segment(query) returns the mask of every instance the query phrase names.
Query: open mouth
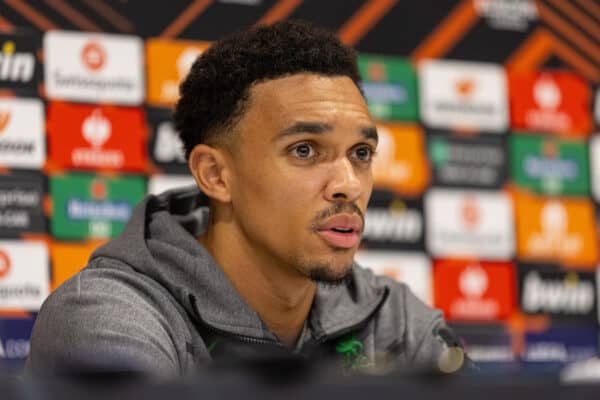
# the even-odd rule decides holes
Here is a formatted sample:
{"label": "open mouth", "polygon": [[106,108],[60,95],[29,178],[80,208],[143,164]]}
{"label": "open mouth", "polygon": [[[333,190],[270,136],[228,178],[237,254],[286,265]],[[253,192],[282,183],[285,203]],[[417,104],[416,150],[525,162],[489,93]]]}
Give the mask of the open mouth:
{"label": "open mouth", "polygon": [[332,230],[332,231],[340,233],[351,233],[355,231],[351,228],[339,228],[335,227],[330,229]]}
{"label": "open mouth", "polygon": [[330,246],[336,248],[351,248],[356,246],[360,239],[360,235],[362,224],[362,220],[357,215],[342,214],[334,216],[321,225],[317,231],[317,234]]}

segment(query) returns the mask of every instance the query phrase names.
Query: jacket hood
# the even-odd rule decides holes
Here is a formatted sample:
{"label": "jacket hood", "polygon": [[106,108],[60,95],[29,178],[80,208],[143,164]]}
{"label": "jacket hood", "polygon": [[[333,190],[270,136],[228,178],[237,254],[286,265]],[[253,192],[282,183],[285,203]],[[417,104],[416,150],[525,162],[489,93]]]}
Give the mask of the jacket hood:
{"label": "jacket hood", "polygon": [[[197,237],[204,231],[208,217],[207,198],[195,187],[167,191],[157,196],[149,195],[134,208],[131,218],[119,236],[96,250],[89,261],[99,257],[116,259],[131,266],[135,271],[150,277],[167,290],[185,309],[188,314],[213,328],[230,333],[265,340],[277,340],[257,314],[241,297],[209,252],[198,242]],[[377,286],[373,274],[354,265],[351,279],[347,284],[335,285],[318,284],[310,315],[310,323],[316,338],[333,336],[340,334],[368,319],[376,310],[383,300],[387,290],[385,286]]]}

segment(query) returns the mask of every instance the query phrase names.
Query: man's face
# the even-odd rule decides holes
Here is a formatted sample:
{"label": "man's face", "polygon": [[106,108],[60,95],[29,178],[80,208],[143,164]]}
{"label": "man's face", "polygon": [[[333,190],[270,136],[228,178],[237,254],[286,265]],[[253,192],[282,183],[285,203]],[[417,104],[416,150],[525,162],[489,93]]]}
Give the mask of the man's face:
{"label": "man's face", "polygon": [[237,125],[239,143],[234,151],[231,196],[234,221],[251,247],[264,260],[317,280],[336,281],[345,277],[348,273],[363,230],[363,217],[372,189],[372,158],[377,142],[377,134],[364,100],[354,83],[348,77],[327,77],[311,74],[297,74],[256,84],[251,89],[246,111]]}

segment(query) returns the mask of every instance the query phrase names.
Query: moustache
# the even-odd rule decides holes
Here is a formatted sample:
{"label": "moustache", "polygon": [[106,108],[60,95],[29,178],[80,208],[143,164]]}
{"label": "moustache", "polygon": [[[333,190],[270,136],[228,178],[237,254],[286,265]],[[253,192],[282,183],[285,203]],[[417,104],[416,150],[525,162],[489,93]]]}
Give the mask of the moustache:
{"label": "moustache", "polygon": [[361,220],[362,229],[364,230],[364,215],[358,206],[353,203],[335,203],[334,205],[318,212],[311,222],[311,226],[313,230],[318,230],[322,224],[322,220],[323,221],[335,215],[345,213],[350,214],[354,214],[358,215]]}

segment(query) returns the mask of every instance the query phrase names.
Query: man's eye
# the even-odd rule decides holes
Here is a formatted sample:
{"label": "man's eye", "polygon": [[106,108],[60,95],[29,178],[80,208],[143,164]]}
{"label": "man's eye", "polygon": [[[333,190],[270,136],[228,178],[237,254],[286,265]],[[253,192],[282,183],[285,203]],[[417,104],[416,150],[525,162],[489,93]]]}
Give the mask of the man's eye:
{"label": "man's eye", "polygon": [[313,156],[315,152],[312,146],[308,144],[301,144],[291,149],[291,154],[298,158],[305,159],[309,158]]}
{"label": "man's eye", "polygon": [[359,147],[354,150],[354,154],[355,158],[361,161],[370,161],[373,155],[373,151],[370,147],[362,146],[364,147]]}

